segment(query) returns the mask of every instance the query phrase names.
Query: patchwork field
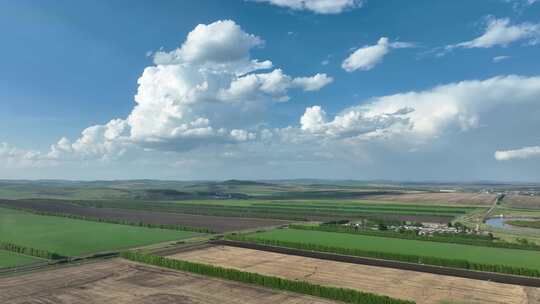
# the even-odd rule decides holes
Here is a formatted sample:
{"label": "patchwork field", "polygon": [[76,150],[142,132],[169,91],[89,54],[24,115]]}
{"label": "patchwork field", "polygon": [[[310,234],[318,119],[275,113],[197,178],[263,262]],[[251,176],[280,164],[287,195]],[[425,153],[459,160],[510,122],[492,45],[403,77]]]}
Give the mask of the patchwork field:
{"label": "patchwork field", "polygon": [[419,304],[440,304],[444,300],[453,300],[447,303],[526,304],[540,303],[540,288],[533,288],[453,277],[386,268],[330,261],[234,247],[221,246],[212,247],[179,253],[169,257],[185,260],[215,265],[268,275],[301,280],[324,285],[349,288],[390,296],[396,298],[414,300]]}
{"label": "patchwork field", "polygon": [[0,241],[14,243],[18,245],[45,250],[63,255],[72,256],[122,249],[168,241],[179,240],[197,236],[197,233],[181,231],[159,229],[85,221],[59,217],[38,215],[10,209],[0,208]]}
{"label": "patchwork field", "polygon": [[46,260],[44,260],[40,259],[11,252],[2,250],[0,250],[0,268],[20,266],[41,262]]}
{"label": "patchwork field", "polygon": [[104,303],[127,304],[167,304],[171,303],[186,304],[231,304],[235,303],[252,304],[329,304],[334,302],[317,298],[228,281],[138,264],[119,259],[58,269],[13,277],[0,278],[0,303],[11,304],[33,304],[41,303],[70,304],[100,304]]}
{"label": "patchwork field", "polygon": [[276,229],[271,231],[250,234],[249,237],[266,240],[273,240],[330,246],[388,253],[393,253],[463,260],[476,263],[492,264],[526,268],[540,270],[540,252],[535,251],[474,246],[448,243],[441,243],[425,241],[409,240],[390,238],[329,232],[288,229]]}
{"label": "patchwork field", "polygon": [[368,217],[407,221],[420,221],[447,222],[458,216],[474,211],[476,207],[458,206],[431,206],[402,203],[394,203],[358,200],[340,200],[336,199],[322,200],[258,200],[247,199],[243,200],[211,200],[177,201],[80,201],[73,202],[82,206],[102,208],[110,208],[128,210],[149,210],[147,211],[232,217],[267,218],[293,220],[332,220],[338,218],[346,218],[350,219]]}
{"label": "patchwork field", "polygon": [[216,232],[225,232],[264,227],[276,226],[290,223],[287,221],[268,219],[226,217],[160,212],[146,210],[122,209],[97,207],[93,207],[71,204],[66,202],[53,200],[0,200],[0,204],[42,212],[53,213],[68,214],[108,220],[113,220],[135,222],[142,222],[148,224],[158,224],[175,225],[199,228],[207,228]]}

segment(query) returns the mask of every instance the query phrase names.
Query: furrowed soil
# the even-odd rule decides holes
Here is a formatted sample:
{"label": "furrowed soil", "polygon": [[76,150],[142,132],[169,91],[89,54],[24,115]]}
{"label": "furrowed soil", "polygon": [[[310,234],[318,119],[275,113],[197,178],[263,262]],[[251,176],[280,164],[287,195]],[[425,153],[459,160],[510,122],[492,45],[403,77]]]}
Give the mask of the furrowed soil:
{"label": "furrowed soil", "polygon": [[403,194],[381,195],[370,196],[369,200],[391,201],[400,202],[420,204],[423,203],[430,203],[454,205],[462,205],[483,206],[492,205],[496,198],[496,194],[470,193],[407,193]]}
{"label": "furrowed soil", "polygon": [[143,222],[149,224],[159,224],[176,225],[200,228],[208,228],[216,232],[225,232],[264,227],[276,226],[290,223],[287,221],[268,219],[242,218],[184,214],[120,209],[108,208],[98,208],[79,206],[60,201],[12,200],[0,200],[0,206],[3,205],[33,210],[40,212],[46,212],[64,214],[69,214],[109,220],[115,220],[135,222]]}
{"label": "furrowed soil", "polygon": [[269,289],[235,282],[212,278],[135,263],[119,259],[107,261],[57,269],[10,277],[0,278],[0,303],[7,304],[42,304],[46,303],[63,304],[100,304],[104,303],[127,304],[231,304],[235,303],[256,304],[273,304],[277,303],[292,304],[330,304],[335,302],[308,296]]}
{"label": "furrowed soil", "polygon": [[178,253],[168,257],[184,260],[209,264],[295,280],[301,280],[323,285],[357,289],[362,291],[380,294],[402,299],[414,300],[419,304],[439,304],[446,300],[450,303],[491,304],[527,304],[540,303],[540,288],[534,288],[454,277],[387,268],[362,265],[316,259],[227,246],[214,246],[208,248]]}

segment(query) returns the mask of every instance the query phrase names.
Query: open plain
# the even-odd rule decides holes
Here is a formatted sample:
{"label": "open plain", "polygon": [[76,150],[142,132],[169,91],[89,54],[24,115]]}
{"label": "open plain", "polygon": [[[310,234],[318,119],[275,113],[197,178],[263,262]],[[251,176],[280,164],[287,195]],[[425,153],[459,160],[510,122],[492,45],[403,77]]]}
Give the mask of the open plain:
{"label": "open plain", "polygon": [[277,291],[265,288],[160,268],[130,262],[120,259],[106,261],[56,269],[44,272],[40,272],[10,277],[0,278],[0,303],[7,304],[41,304],[45,303],[64,304],[100,304],[104,303],[125,304],[230,304],[234,303],[257,304],[327,304],[336,303],[331,301],[298,294]]}
{"label": "open plain", "polygon": [[540,303],[540,288],[533,288],[453,277],[386,268],[361,265],[330,261],[316,259],[227,246],[215,246],[211,247],[179,253],[169,257],[185,260],[215,265],[290,279],[297,279],[323,285],[350,288],[390,296],[396,298],[413,300],[420,304],[439,304],[446,300],[453,300],[449,303],[470,303],[527,304]]}

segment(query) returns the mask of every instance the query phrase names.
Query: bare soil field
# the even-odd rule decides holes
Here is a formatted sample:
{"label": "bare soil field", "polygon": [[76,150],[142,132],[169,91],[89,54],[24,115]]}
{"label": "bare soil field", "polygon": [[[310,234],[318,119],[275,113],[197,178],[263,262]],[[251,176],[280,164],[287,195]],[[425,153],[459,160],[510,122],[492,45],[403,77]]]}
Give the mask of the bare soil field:
{"label": "bare soil field", "polygon": [[42,304],[46,303],[63,304],[100,304],[104,303],[127,304],[230,304],[235,303],[258,304],[273,304],[277,303],[292,304],[330,304],[335,302],[298,294],[277,291],[260,287],[159,268],[130,262],[120,259],[57,269],[12,277],[0,278],[0,303],[7,304]]}
{"label": "bare soil field", "polygon": [[369,196],[369,200],[391,201],[411,203],[432,203],[441,204],[460,205],[485,206],[493,204],[493,203],[496,198],[496,194],[470,193],[406,193],[404,194],[382,195]]}
{"label": "bare soil field", "polygon": [[323,285],[351,288],[398,298],[413,300],[420,304],[438,304],[448,299],[457,303],[472,303],[526,304],[540,303],[540,288],[534,288],[425,273],[323,260],[227,246],[215,246],[208,248],[179,253],[169,257],[179,259],[216,265],[291,279],[297,279]]}
{"label": "bare soil field", "polygon": [[516,195],[508,195],[503,198],[503,203],[512,207],[521,208],[540,209],[540,196],[536,196]]}
{"label": "bare soil field", "polygon": [[10,206],[44,212],[67,214],[112,220],[136,222],[143,222],[149,224],[159,224],[176,225],[200,228],[208,228],[216,232],[225,232],[264,227],[276,226],[289,223],[288,221],[269,219],[244,218],[196,215],[172,213],[106,208],[97,208],[80,206],[53,200],[45,202],[41,201],[23,200],[0,200],[0,205]]}

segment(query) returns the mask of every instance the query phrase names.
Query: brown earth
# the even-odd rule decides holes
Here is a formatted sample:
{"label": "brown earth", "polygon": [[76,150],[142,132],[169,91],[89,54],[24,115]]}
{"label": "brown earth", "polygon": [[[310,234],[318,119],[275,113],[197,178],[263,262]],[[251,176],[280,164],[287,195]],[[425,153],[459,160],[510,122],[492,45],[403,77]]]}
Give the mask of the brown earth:
{"label": "brown earth", "polygon": [[197,215],[148,211],[106,208],[97,208],[81,206],[53,200],[49,201],[17,200],[0,200],[0,207],[4,205],[44,212],[67,214],[110,220],[126,221],[138,223],[175,225],[200,228],[207,228],[217,232],[226,232],[265,227],[277,226],[289,223],[288,221],[269,219],[243,218]]}
{"label": "brown earth", "polygon": [[492,205],[496,198],[496,194],[472,193],[466,193],[459,192],[455,193],[409,193],[389,195],[377,195],[368,197],[370,200],[393,201],[411,203],[431,203],[442,204],[483,206]]}
{"label": "brown earth", "polygon": [[445,300],[450,300],[459,303],[524,304],[540,303],[540,288],[534,288],[454,277],[387,268],[337,262],[234,247],[222,246],[216,246],[208,248],[179,253],[169,257],[185,260],[198,262],[291,279],[297,279],[323,285],[350,288],[390,296],[396,298],[413,300],[420,304],[438,304]]}
{"label": "brown earth", "polygon": [[503,198],[503,203],[512,207],[523,208],[540,209],[540,196],[536,196],[516,195],[508,195]]}
{"label": "brown earth", "polygon": [[57,269],[12,277],[0,278],[0,303],[7,304],[100,304],[104,303],[125,304],[231,304],[235,303],[256,304],[330,304],[335,302],[303,295],[273,290],[256,286],[212,278],[134,263],[120,259]]}

